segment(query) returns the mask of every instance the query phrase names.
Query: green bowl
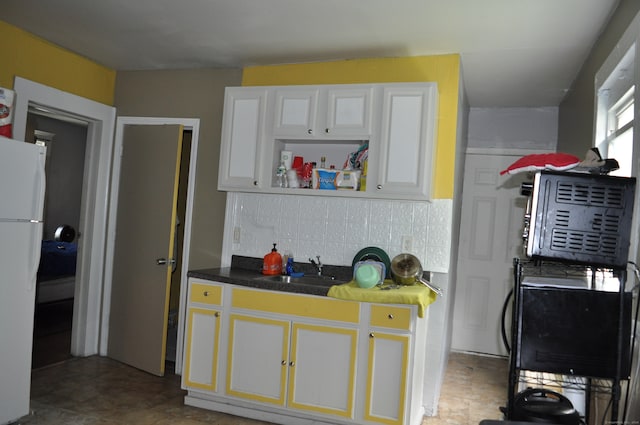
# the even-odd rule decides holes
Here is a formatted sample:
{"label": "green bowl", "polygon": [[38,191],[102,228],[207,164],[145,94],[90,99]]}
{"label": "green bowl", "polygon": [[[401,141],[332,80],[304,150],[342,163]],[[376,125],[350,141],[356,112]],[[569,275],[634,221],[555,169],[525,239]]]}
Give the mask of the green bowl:
{"label": "green bowl", "polygon": [[372,265],[365,264],[360,266],[356,271],[355,275],[356,281],[361,288],[371,288],[378,284],[380,280],[380,273],[378,269]]}

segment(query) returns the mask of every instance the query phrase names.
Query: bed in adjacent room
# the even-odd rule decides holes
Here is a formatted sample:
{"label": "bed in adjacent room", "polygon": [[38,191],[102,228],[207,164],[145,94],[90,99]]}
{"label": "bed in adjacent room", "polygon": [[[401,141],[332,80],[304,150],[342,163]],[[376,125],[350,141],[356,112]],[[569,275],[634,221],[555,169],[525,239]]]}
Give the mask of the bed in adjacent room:
{"label": "bed in adjacent room", "polygon": [[73,298],[75,290],[75,277],[77,254],[77,244],[73,242],[69,242],[52,240],[43,240],[42,245],[40,264],[38,273],[36,299],[38,303],[43,303]]}

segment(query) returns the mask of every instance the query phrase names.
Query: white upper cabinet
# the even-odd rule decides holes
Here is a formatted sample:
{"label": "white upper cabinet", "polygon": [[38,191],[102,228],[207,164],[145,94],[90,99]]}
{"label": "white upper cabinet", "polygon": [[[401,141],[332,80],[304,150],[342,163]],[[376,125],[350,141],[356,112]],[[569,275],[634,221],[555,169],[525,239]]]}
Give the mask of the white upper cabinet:
{"label": "white upper cabinet", "polygon": [[218,190],[259,189],[263,184],[260,174],[263,162],[261,156],[261,144],[264,139],[264,122],[266,114],[267,100],[267,90],[263,88],[246,88],[232,87],[226,89],[225,94],[221,142],[220,163],[218,181]]}
{"label": "white upper cabinet", "polygon": [[310,139],[319,138],[326,138],[330,139],[359,137],[366,138],[371,134],[371,120],[373,96],[373,87],[368,85],[342,85],[340,86],[302,86],[280,87],[276,89],[274,136],[278,138]]}
{"label": "white upper cabinet", "polygon": [[435,83],[427,84],[388,86],[383,89],[382,126],[379,143],[379,155],[378,182],[375,189],[378,193],[420,199],[430,198],[431,180],[433,169],[433,149],[436,131],[437,87]]}
{"label": "white upper cabinet", "polygon": [[[430,200],[435,148],[438,97],[436,83],[392,83],[388,84],[359,84],[300,86],[238,87],[227,88],[224,111],[218,190],[271,193],[290,193],[295,195],[424,200]],[[285,150],[303,158],[305,162],[315,162],[320,166],[322,157],[326,158],[326,168],[333,164],[339,171],[347,158],[368,146],[368,173],[361,180],[367,183],[358,190],[324,190],[280,187],[275,178],[276,170],[280,164],[280,152]]]}
{"label": "white upper cabinet", "polygon": [[274,135],[278,136],[299,138],[304,137],[314,137],[319,88],[312,89],[292,88],[277,88],[275,95],[275,118]]}

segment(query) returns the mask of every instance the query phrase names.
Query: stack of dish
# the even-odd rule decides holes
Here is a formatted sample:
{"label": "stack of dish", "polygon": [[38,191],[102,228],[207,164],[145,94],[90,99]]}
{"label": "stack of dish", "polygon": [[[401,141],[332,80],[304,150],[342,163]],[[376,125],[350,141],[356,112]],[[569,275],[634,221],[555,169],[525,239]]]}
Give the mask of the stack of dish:
{"label": "stack of dish", "polygon": [[366,247],[358,252],[355,256],[352,263],[354,270],[354,279],[361,288],[370,288],[377,285],[381,285],[388,276],[390,261],[389,257],[384,250],[377,247]]}

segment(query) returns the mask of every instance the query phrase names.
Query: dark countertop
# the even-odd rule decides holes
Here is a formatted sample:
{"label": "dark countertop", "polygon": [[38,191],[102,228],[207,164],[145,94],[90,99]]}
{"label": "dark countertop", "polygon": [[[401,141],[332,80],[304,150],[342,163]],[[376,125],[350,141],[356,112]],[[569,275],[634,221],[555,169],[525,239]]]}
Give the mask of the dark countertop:
{"label": "dark countertop", "polygon": [[[231,267],[193,270],[188,272],[189,277],[262,289],[321,296],[326,296],[331,286],[347,282],[352,279],[352,267],[346,266],[338,266],[324,265],[323,270],[323,279],[314,278],[317,274],[310,263],[294,263],[294,271],[303,272],[308,279],[300,279],[290,283],[278,281],[271,276],[266,276],[261,273],[263,259],[259,258],[237,256],[233,255]],[[334,277],[333,281],[330,277]]]}

